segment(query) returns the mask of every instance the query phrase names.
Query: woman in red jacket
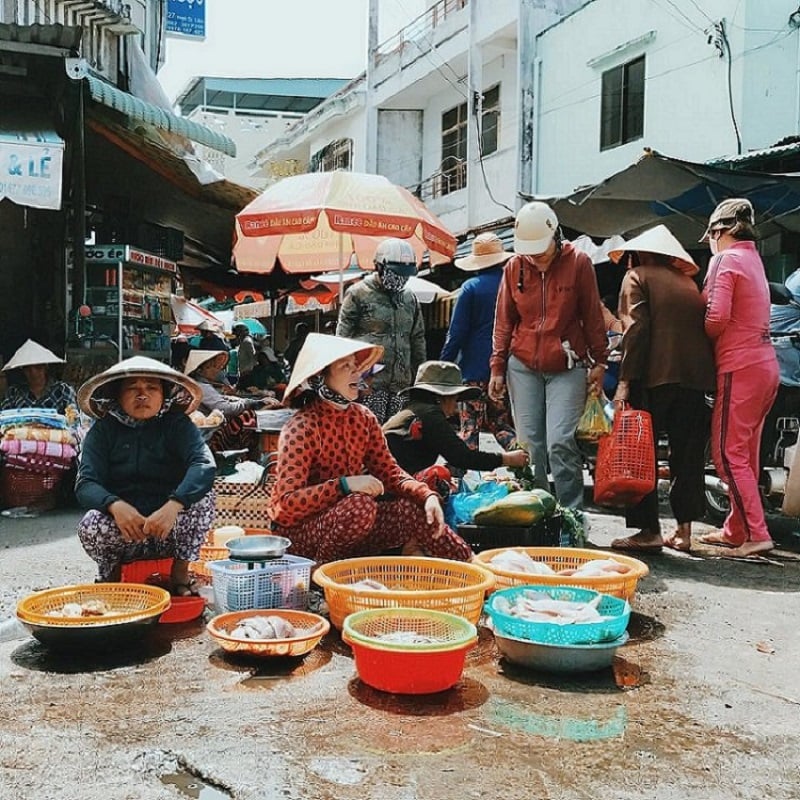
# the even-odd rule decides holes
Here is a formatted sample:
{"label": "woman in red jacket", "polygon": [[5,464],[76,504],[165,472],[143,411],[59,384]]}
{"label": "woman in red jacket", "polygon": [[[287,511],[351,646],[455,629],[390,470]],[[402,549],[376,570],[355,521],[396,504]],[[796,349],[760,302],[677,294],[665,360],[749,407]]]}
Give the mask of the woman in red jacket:
{"label": "woman in red jacket", "polygon": [[596,276],[590,258],[562,239],[556,214],[543,202],[530,202],[517,212],[514,246],[517,255],[507,262],[498,294],[490,369],[489,397],[498,402],[508,389],[518,441],[529,451],[537,487],[548,489],[548,460],[558,498],[562,505],[581,510],[583,503],[583,460],[575,439],[575,431],[585,405],[588,382],[594,392],[601,388],[607,357],[607,340]]}

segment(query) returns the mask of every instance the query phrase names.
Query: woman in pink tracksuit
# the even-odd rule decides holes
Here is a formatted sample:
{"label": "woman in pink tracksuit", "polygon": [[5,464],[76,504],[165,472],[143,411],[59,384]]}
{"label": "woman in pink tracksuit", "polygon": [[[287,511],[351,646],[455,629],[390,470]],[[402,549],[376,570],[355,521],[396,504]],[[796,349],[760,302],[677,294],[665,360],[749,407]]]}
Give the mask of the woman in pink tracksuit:
{"label": "woman in pink tracksuit", "polygon": [[747,199],[734,198],[721,202],[713,213],[702,241],[708,241],[713,255],[704,286],[706,304],[705,331],[714,342],[717,371],[717,391],[712,420],[712,456],[719,475],[728,484],[731,509],[721,531],[699,538],[706,543],[734,548],[732,555],[751,556],[771,550],[774,546],[767,528],[758,486],[759,445],[765,418],[775,398],[779,382],[779,371],[774,349],[769,338],[770,303],[768,285],[763,264],[756,249],[753,207]]}

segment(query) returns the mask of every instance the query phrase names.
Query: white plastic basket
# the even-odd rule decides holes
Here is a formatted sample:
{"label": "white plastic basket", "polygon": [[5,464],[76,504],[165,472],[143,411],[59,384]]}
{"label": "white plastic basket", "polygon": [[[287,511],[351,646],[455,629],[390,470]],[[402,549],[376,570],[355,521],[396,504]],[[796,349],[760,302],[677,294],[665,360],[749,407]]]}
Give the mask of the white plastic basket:
{"label": "white plastic basket", "polygon": [[301,610],[306,608],[312,568],[316,562],[299,557],[287,555],[281,558],[265,562],[246,563],[230,560],[211,561],[206,564],[211,572],[215,607],[218,612],[239,611],[253,609],[282,608]]}

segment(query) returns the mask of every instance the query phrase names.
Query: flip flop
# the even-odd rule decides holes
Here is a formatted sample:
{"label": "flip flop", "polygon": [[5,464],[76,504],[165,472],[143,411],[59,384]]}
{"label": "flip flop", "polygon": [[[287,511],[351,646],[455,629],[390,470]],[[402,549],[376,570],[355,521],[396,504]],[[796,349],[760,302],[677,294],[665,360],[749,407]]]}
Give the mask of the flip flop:
{"label": "flip flop", "polygon": [[735,545],[723,539],[722,534],[715,534],[705,534],[697,537],[697,541],[703,544],[731,549],[735,549],[739,545]]}
{"label": "flip flop", "polygon": [[686,542],[686,546],[678,546],[675,541],[675,540],[679,538],[684,541],[682,537],[677,536],[677,534],[673,534],[673,535],[663,539],[663,545],[678,552],[691,553],[691,542]]}
{"label": "flip flop", "polygon": [[632,537],[624,537],[613,540],[610,546],[611,550],[624,551],[649,552],[662,552],[662,544],[657,544],[643,543]]}

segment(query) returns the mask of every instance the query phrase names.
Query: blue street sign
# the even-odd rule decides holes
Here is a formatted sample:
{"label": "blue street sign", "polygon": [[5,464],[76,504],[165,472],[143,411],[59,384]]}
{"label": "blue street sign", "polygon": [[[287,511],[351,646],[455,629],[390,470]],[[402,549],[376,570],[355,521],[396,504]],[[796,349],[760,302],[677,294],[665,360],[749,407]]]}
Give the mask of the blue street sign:
{"label": "blue street sign", "polygon": [[205,38],[205,0],[167,0],[167,12],[166,31],[190,37]]}

